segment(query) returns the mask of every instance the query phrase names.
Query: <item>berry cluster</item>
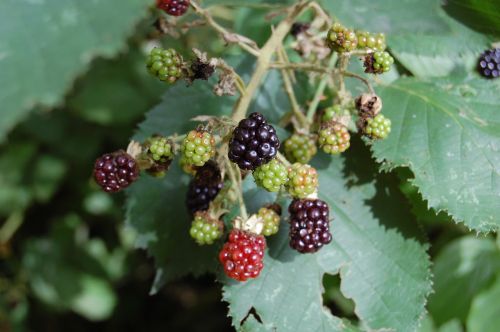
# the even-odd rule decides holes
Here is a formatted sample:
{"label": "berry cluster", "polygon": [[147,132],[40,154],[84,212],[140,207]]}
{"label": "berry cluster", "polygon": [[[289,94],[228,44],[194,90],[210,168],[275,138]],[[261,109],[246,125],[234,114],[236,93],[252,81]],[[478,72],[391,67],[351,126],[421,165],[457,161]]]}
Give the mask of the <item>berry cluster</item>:
{"label": "berry cluster", "polygon": [[374,139],[385,139],[389,134],[391,130],[391,121],[382,114],[378,114],[373,118],[368,118],[367,123],[364,129],[364,133],[370,137]]}
{"label": "berry cluster", "polygon": [[391,66],[394,62],[393,58],[388,52],[384,51],[377,51],[366,56],[364,61],[365,73],[381,74],[386,72],[390,70]]}
{"label": "berry cluster", "polygon": [[217,164],[213,161],[209,161],[203,166],[198,169],[195,176],[191,181],[189,185],[186,197],[186,204],[188,211],[192,214],[198,211],[205,211],[209,209],[209,205],[216,197],[223,187],[223,183],[220,170]]}
{"label": "berry cluster", "polygon": [[223,233],[223,223],[220,221],[212,218],[206,213],[201,212],[197,212],[194,217],[190,230],[190,235],[199,245],[203,245],[207,244],[209,245],[213,244],[215,240],[219,239]]}
{"label": "berry cluster", "polygon": [[279,231],[280,216],[281,208],[277,204],[277,212],[274,206],[268,207],[264,207],[260,209],[257,214],[258,217],[261,218],[264,224],[262,234],[266,236],[270,236],[275,234]]}
{"label": "berry cluster", "polygon": [[278,192],[281,186],[286,184],[288,180],[288,174],[287,169],[281,162],[276,159],[274,159],[267,163],[262,165],[255,169],[253,173],[253,176],[257,185],[264,188],[268,191],[273,192]]}
{"label": "berry cluster", "polygon": [[313,253],[317,251],[325,245],[331,242],[332,238],[329,228],[329,209],[327,203],[319,199],[294,199],[289,207],[290,219],[290,246],[294,249],[302,253]]}
{"label": "berry cluster", "polygon": [[316,144],[314,140],[311,136],[307,135],[299,134],[295,133],[287,139],[284,143],[284,151],[287,159],[294,163],[296,162],[304,164],[308,163],[317,152]]}
{"label": "berry cluster", "polygon": [[487,78],[498,78],[500,75],[500,48],[496,48],[487,50],[480,55],[478,62],[478,69],[481,75]]}
{"label": "berry cluster", "polygon": [[318,177],[316,169],[306,164],[295,163],[290,167],[288,172],[289,180],[286,186],[289,194],[293,197],[304,198],[313,193],[317,191],[318,185]]}
{"label": "berry cluster", "polygon": [[157,8],[158,8],[164,11],[169,15],[174,16],[181,16],[186,13],[188,9],[190,4],[190,0],[157,0]]}
{"label": "berry cluster", "polygon": [[384,33],[378,33],[374,34],[366,31],[357,31],[356,34],[358,42],[358,48],[363,49],[363,48],[370,49],[378,51],[384,51],[386,48],[386,39]]}
{"label": "berry cluster", "polygon": [[241,120],[236,128],[233,132],[229,145],[229,149],[228,156],[230,160],[238,165],[243,170],[253,170],[261,165],[266,163],[275,157],[280,146],[280,141],[273,126],[267,123],[267,122],[262,114],[254,112],[248,118]]}
{"label": "berry cluster", "polygon": [[233,229],[229,236],[228,242],[225,243],[219,255],[219,260],[222,265],[227,276],[239,281],[245,281],[250,278],[256,278],[260,273],[263,268],[263,263],[264,251],[266,247],[266,240],[262,235],[258,235],[238,229]]}
{"label": "berry cluster", "polygon": [[183,76],[183,62],[181,57],[176,50],[172,49],[167,49],[167,50],[155,47],[151,51],[146,61],[147,67],[150,73],[155,76],[162,81],[169,83],[173,83]]}
{"label": "berry cluster", "polygon": [[94,177],[96,181],[102,188],[106,192],[117,192],[127,187],[136,180],[139,174],[139,168],[135,159],[124,151],[121,150],[116,152],[103,155],[95,161],[94,170]]}
{"label": "berry cluster", "polygon": [[193,130],[188,133],[183,142],[181,149],[185,163],[200,167],[204,165],[215,153],[215,139],[211,133],[207,131],[203,130]]}
{"label": "berry cluster", "polygon": [[322,129],[318,132],[318,143],[324,152],[328,154],[337,154],[341,153],[345,151],[349,148],[350,144],[350,135],[348,129],[343,125],[339,123],[335,122],[327,122]]}
{"label": "berry cluster", "polygon": [[336,104],[332,106],[325,109],[321,119],[323,123],[324,122],[334,121],[337,122],[342,122],[343,117],[344,118],[350,118],[351,116],[349,110],[345,108],[338,104]]}
{"label": "berry cluster", "polygon": [[355,32],[343,26],[339,23],[335,23],[328,32],[326,40],[328,45],[331,49],[340,53],[353,51],[357,47],[358,41],[357,37]]}

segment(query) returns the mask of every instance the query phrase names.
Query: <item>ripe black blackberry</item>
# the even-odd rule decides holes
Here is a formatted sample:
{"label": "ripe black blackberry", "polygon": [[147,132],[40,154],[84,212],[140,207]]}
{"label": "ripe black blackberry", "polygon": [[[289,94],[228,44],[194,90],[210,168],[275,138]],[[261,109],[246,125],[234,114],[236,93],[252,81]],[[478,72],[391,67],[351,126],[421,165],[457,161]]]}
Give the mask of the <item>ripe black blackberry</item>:
{"label": "ripe black blackberry", "polygon": [[96,181],[102,188],[106,192],[117,192],[127,187],[139,177],[139,168],[135,159],[123,150],[120,150],[113,153],[106,154],[97,159],[94,166],[94,177]]}
{"label": "ripe black blackberry", "polygon": [[332,238],[329,228],[329,209],[327,203],[319,199],[294,199],[289,206],[290,220],[290,229],[289,233],[290,239],[290,246],[294,249],[302,253],[313,253],[319,250],[322,246],[331,242]]}
{"label": "ripe black blackberry", "polygon": [[248,118],[241,120],[234,131],[229,144],[229,150],[228,155],[230,160],[238,165],[242,170],[253,170],[261,165],[270,161],[277,153],[280,146],[280,142],[275,129],[267,122],[262,114],[254,112]]}
{"label": "ripe black blackberry", "polygon": [[498,78],[500,75],[500,48],[493,49],[487,50],[480,55],[478,62],[478,69],[481,75],[487,78]]}
{"label": "ripe black blackberry", "polygon": [[198,168],[195,176],[189,184],[186,200],[186,205],[189,212],[193,214],[198,211],[204,211],[208,210],[210,204],[215,198],[223,187],[222,177],[218,165],[213,161],[209,161],[203,166]]}

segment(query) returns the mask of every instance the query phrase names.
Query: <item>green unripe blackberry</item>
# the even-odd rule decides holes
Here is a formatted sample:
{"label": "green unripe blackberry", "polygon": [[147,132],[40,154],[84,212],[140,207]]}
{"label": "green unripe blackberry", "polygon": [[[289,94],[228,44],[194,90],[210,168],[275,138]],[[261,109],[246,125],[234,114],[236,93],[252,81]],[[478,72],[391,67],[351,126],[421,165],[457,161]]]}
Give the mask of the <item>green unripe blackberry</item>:
{"label": "green unripe blackberry", "polygon": [[172,145],[166,137],[157,136],[159,137],[154,137],[149,140],[149,144],[148,153],[151,158],[156,162],[165,162],[172,159],[174,155]]}
{"label": "green unripe blackberry", "polygon": [[295,133],[287,139],[284,143],[284,151],[287,158],[289,160],[292,162],[298,162],[304,164],[308,163],[317,152],[316,144],[313,138],[307,135]]}
{"label": "green unripe blackberry", "polygon": [[391,66],[394,62],[393,57],[389,53],[384,51],[382,52],[378,51],[373,53],[366,56],[364,62],[365,72],[368,73],[381,74],[390,70]]}
{"label": "green unripe blackberry", "polygon": [[344,108],[337,104],[325,109],[322,118],[322,122],[334,121],[338,121],[345,117],[351,117],[349,110]]}
{"label": "green unripe blackberry", "polygon": [[154,76],[158,77],[162,81],[169,83],[173,83],[182,76],[182,59],[175,49],[167,49],[167,50],[155,47],[151,51],[148,57],[146,62],[149,72]]}
{"label": "green unripe blackberry", "polygon": [[384,51],[386,48],[386,41],[385,34],[381,33],[374,34],[364,31],[357,31],[356,33],[358,40],[358,44],[357,46],[360,50],[365,48],[374,50],[379,51]]}
{"label": "green unripe blackberry", "polygon": [[265,236],[269,236],[273,235],[277,233],[279,229],[280,219],[280,215],[274,210],[270,208],[264,207],[258,210],[257,216],[262,219],[264,225],[262,233]]}
{"label": "green unripe blackberry", "polygon": [[364,134],[374,139],[382,139],[386,138],[389,134],[391,130],[391,120],[385,117],[381,114],[377,114],[374,118],[368,118],[364,130]]}
{"label": "green unripe blackberry", "polygon": [[328,46],[331,50],[336,51],[340,53],[345,52],[349,52],[356,49],[358,41],[357,37],[355,32],[342,26],[341,24],[335,23],[329,30],[327,35],[326,42]]}
{"label": "green unripe blackberry", "polygon": [[279,191],[280,187],[285,184],[288,180],[288,174],[287,169],[281,162],[276,159],[274,159],[267,163],[262,165],[255,169],[253,176],[257,185],[264,188],[268,191],[273,192]]}
{"label": "green unripe blackberry", "polygon": [[313,193],[317,190],[318,186],[318,175],[316,170],[312,166],[305,164],[295,163],[290,167],[288,172],[289,180],[286,186],[288,192],[292,197],[297,198],[304,198]]}
{"label": "green unripe blackberry", "polygon": [[223,223],[210,217],[208,213],[201,212],[197,212],[194,217],[190,230],[190,235],[199,245],[212,244],[223,235]]}
{"label": "green unripe blackberry", "polygon": [[349,132],[345,126],[339,123],[331,123],[333,124],[328,124],[324,127],[318,132],[318,143],[324,152],[328,154],[338,154],[343,152],[349,148],[350,144],[350,136]]}
{"label": "green unripe blackberry", "polygon": [[207,131],[203,130],[193,130],[188,133],[183,142],[181,148],[183,158],[183,162],[188,165],[192,165],[200,167],[204,165],[215,153],[215,139],[212,134]]}

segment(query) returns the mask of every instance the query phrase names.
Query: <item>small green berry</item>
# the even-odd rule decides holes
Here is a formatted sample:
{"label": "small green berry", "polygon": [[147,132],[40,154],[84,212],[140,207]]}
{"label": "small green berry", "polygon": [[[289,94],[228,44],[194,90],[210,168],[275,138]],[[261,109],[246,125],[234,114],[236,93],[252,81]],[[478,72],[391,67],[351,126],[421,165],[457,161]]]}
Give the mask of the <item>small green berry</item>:
{"label": "small green berry", "polygon": [[265,236],[269,236],[273,235],[277,233],[279,229],[280,219],[280,217],[277,212],[270,208],[268,208],[264,207],[258,210],[257,216],[261,218],[263,221],[264,225],[262,233]]}
{"label": "small green berry", "polygon": [[341,53],[345,52],[349,52],[356,49],[358,43],[358,39],[355,32],[342,26],[341,24],[335,23],[329,30],[327,35],[326,42],[329,48],[334,51]]}
{"label": "small green berry", "polygon": [[147,68],[152,75],[167,83],[173,83],[179,79],[182,75],[182,59],[180,55],[173,49],[167,49],[167,50],[155,47],[151,51],[146,61]]}
{"label": "small green berry", "polygon": [[346,127],[339,123],[335,123],[327,126],[319,131],[318,143],[324,152],[328,154],[338,154],[343,152],[349,148],[350,144],[350,135]]}
{"label": "small green berry", "polygon": [[357,31],[356,34],[358,39],[358,43],[357,47],[360,49],[370,49],[378,51],[384,51],[386,47],[386,39],[384,34],[382,33],[373,34],[365,31]]}
{"label": "small green berry", "polygon": [[288,180],[288,173],[286,167],[280,162],[276,158],[267,163],[262,165],[255,169],[253,176],[257,185],[262,187],[271,192],[278,192],[282,185],[286,184]]}
{"label": "small green berry", "polygon": [[368,73],[381,74],[390,70],[391,66],[394,62],[393,57],[389,53],[384,51],[382,52],[378,51],[373,53],[366,56],[364,62],[365,72]]}
{"label": "small green berry", "polygon": [[386,138],[389,134],[391,130],[391,120],[385,117],[381,114],[377,114],[374,118],[368,118],[367,121],[366,126],[364,129],[364,134],[374,139],[382,139]]}
{"label": "small green berry", "polygon": [[335,104],[335,105],[325,109],[322,117],[322,122],[334,121],[338,121],[337,122],[345,117],[351,117],[351,115],[348,109],[344,108],[340,105],[339,104]]}
{"label": "small green berry", "polygon": [[284,148],[285,154],[288,160],[292,162],[298,162],[304,164],[308,163],[317,152],[316,145],[314,139],[307,135],[295,133],[287,139],[284,143]]}
{"label": "small green berry", "polygon": [[184,163],[190,165],[198,166],[199,167],[204,165],[215,153],[215,140],[212,134],[207,131],[203,130],[193,130],[188,133],[183,142],[181,148]]}
{"label": "small green berry", "polygon": [[197,212],[194,217],[190,230],[190,236],[200,245],[213,244],[215,240],[219,239],[222,235],[223,231],[223,224],[221,221],[213,219],[205,212]]}
{"label": "small green berry", "polygon": [[173,153],[173,149],[172,145],[166,137],[152,137],[149,142],[150,144],[148,149],[148,153],[155,162],[165,162],[172,159],[174,155]]}
{"label": "small green berry", "polygon": [[288,172],[289,180],[286,186],[288,192],[292,197],[297,198],[305,198],[309,195],[314,193],[318,187],[318,175],[316,170],[312,166],[305,164],[295,163],[290,167]]}

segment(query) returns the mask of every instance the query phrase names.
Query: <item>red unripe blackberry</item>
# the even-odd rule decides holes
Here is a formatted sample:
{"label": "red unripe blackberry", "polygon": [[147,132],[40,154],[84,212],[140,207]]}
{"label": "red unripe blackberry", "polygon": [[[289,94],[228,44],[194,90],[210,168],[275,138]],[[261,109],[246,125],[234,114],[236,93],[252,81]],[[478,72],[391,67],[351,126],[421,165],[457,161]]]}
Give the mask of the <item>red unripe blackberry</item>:
{"label": "red unripe blackberry", "polygon": [[239,281],[245,281],[250,278],[256,278],[260,273],[263,268],[263,263],[264,251],[266,247],[266,242],[264,236],[255,234],[237,229],[233,229],[230,234],[228,240],[224,245],[219,254],[219,260],[222,265],[227,276]]}
{"label": "red unripe blackberry", "polygon": [[193,214],[198,211],[204,211],[208,210],[210,204],[215,198],[223,187],[222,177],[218,165],[213,161],[209,161],[203,166],[198,168],[195,176],[190,183],[186,197],[186,205],[189,212]]}
{"label": "red unripe blackberry", "polygon": [[481,75],[487,78],[496,78],[500,77],[500,48],[493,49],[487,50],[479,56],[478,65],[478,69]]}
{"label": "red unripe blackberry", "polygon": [[290,246],[294,249],[302,253],[314,253],[323,247],[323,245],[330,243],[332,238],[329,228],[329,208],[326,202],[319,199],[294,199],[289,206],[290,220],[290,229],[289,233],[290,239]]}
{"label": "red unripe blackberry", "polygon": [[254,112],[248,118],[241,120],[233,132],[229,145],[229,150],[228,155],[230,160],[238,165],[242,170],[253,170],[261,165],[270,161],[277,153],[280,146],[280,142],[274,127],[267,123],[267,122],[262,114]]}
{"label": "red unripe blackberry", "polygon": [[139,177],[139,168],[135,159],[123,150],[120,150],[116,152],[103,155],[95,161],[94,170],[94,177],[96,181],[102,188],[106,192],[117,192],[127,187]]}
{"label": "red unripe blackberry", "polygon": [[158,8],[164,11],[169,15],[174,16],[181,16],[186,13],[188,9],[190,4],[190,0],[157,0],[157,8]]}

